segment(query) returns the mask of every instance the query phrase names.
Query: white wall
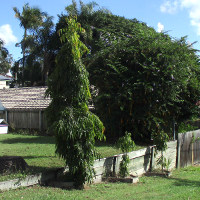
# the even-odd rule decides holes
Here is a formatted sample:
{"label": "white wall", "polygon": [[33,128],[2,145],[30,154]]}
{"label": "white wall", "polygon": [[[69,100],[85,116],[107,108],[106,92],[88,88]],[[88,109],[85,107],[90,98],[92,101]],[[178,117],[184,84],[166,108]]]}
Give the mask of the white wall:
{"label": "white wall", "polygon": [[7,81],[0,81],[0,89],[4,89],[5,87],[5,89],[9,88],[9,84],[7,87],[6,82]]}

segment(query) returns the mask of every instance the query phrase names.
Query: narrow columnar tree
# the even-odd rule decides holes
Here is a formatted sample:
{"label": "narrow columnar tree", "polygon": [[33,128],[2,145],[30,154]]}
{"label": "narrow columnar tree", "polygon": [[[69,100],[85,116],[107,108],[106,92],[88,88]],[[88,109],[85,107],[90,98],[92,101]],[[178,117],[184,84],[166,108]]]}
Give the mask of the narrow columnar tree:
{"label": "narrow columnar tree", "polygon": [[64,43],[56,59],[56,68],[49,78],[48,85],[49,88],[47,92],[53,100],[47,110],[48,120],[56,137],[56,153],[65,160],[66,164],[69,168],[69,172],[73,175],[75,183],[78,186],[91,181],[94,174],[93,165],[94,159],[96,158],[95,139],[103,139],[103,125],[97,116],[90,112],[88,108],[88,101],[90,97],[88,74],[81,60],[82,55],[88,52],[87,48],[79,39],[79,34],[84,32],[79,23],[76,22],[76,18],[66,18],[67,28],[61,29],[59,33],[61,41]]}

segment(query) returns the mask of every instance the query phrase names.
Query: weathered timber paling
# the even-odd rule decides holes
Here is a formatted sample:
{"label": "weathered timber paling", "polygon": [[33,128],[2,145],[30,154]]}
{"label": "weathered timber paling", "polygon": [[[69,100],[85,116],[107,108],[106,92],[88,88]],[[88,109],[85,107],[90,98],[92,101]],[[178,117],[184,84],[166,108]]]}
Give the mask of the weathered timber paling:
{"label": "weathered timber paling", "polygon": [[2,113],[0,114],[0,118],[2,118],[6,120],[10,127],[12,127],[18,129],[31,129],[46,130],[47,128],[45,112],[41,110],[9,110]]}
{"label": "weathered timber paling", "polygon": [[152,171],[154,169],[155,165],[155,149],[154,145],[151,149],[151,157],[150,170]]}
{"label": "weathered timber paling", "polygon": [[[192,131],[184,133],[180,133],[178,136],[178,154],[177,158],[178,162],[178,167],[184,167],[192,165],[200,162],[200,130],[195,130],[197,131]],[[179,156],[179,152],[180,150],[180,154]]]}

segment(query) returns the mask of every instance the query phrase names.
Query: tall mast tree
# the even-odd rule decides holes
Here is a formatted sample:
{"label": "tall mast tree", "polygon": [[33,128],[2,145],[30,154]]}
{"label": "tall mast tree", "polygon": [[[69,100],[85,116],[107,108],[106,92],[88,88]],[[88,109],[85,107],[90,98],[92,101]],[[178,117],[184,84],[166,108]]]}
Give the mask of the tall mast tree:
{"label": "tall mast tree", "polygon": [[82,55],[89,51],[86,46],[80,41],[80,33],[84,32],[79,23],[76,22],[76,18],[66,18],[67,28],[65,28],[60,30],[60,37],[63,43],[64,43],[56,59],[56,68],[49,78],[47,94],[51,95],[52,101],[47,110],[48,120],[55,134],[56,142],[56,151],[60,157],[61,157],[65,160],[66,164],[69,168],[69,172],[73,175],[76,185],[80,186],[87,181],[91,181],[94,174],[92,166],[96,157],[95,142],[96,139],[103,139],[103,125],[97,116],[90,112],[88,106],[88,101],[90,97],[88,74],[85,67],[82,62]]}

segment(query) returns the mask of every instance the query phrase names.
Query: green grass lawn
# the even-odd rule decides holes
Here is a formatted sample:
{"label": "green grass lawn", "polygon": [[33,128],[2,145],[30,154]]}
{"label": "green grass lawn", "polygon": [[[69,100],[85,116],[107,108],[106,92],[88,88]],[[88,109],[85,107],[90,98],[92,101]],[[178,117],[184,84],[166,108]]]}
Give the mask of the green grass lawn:
{"label": "green grass lawn", "polygon": [[[45,171],[49,169],[61,167],[65,166],[65,164],[63,160],[59,159],[57,155],[55,155],[55,139],[54,137],[46,136],[32,136],[28,135],[8,134],[1,134],[0,137],[0,156],[22,156],[30,167],[30,171],[27,173],[32,173],[36,172]],[[115,146],[110,144],[101,142],[97,144],[97,149],[100,154],[102,158],[111,156],[117,154],[121,153],[120,150],[116,149]],[[22,174],[13,174],[8,177],[9,176],[0,176],[0,181],[2,181],[13,178],[22,176]],[[142,148],[141,146],[137,146],[137,149]]]}
{"label": "green grass lawn", "polygon": [[18,135],[16,134],[2,134],[4,135],[0,135],[0,155],[3,156],[21,156],[24,158],[28,165],[40,168],[49,168],[60,167],[64,165],[64,162],[55,155],[55,142],[53,137],[37,136]]}
{"label": "green grass lawn", "polygon": [[179,170],[175,170],[172,176],[168,178],[158,177],[141,177],[140,182],[136,184],[118,183],[103,183],[89,186],[89,188],[85,190],[65,190],[57,188],[46,187],[36,186],[7,191],[0,193],[0,199],[11,200],[27,199],[30,200],[60,200],[64,199],[73,200],[83,200],[87,199],[92,200],[129,200],[140,199],[149,200],[147,199],[156,200],[196,200],[200,200],[200,167],[190,167]]}

